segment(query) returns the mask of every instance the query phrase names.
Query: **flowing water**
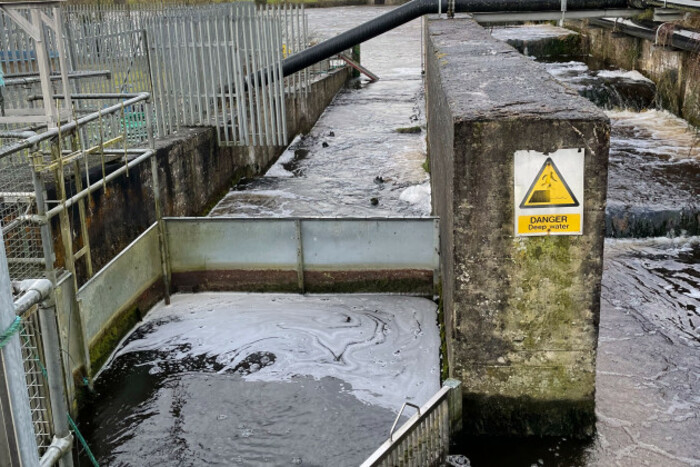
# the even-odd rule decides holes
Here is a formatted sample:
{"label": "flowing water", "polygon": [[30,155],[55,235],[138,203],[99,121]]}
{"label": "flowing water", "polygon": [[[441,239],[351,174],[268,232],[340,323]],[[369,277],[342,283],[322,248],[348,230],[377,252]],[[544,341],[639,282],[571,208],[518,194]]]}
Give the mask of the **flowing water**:
{"label": "flowing water", "polygon": [[[119,349],[96,383],[96,396],[83,421],[90,442],[106,465],[356,465],[383,440],[404,395],[420,403],[438,387],[439,349],[434,302],[396,297],[298,297],[281,295],[201,294],[174,296],[172,306],[158,305]],[[606,240],[597,380],[597,435],[595,440],[466,438],[457,441],[454,452],[468,455],[473,466],[700,465],[700,255],[700,237]],[[424,125],[420,54],[420,20],[364,44],[361,61],[382,80],[342,91],[309,135],[297,139],[265,177],[249,181],[229,193],[212,212],[213,216],[398,216],[430,215],[430,191],[422,164],[425,157],[424,128],[418,133],[403,133],[395,130]],[[697,206],[699,147],[696,134],[681,120],[653,107],[654,86],[636,73],[623,70],[592,71],[582,61],[546,65],[552,74],[606,109],[612,120],[609,206],[634,215]],[[331,36],[388,10],[380,6],[309,10],[310,31],[320,38]],[[630,236],[646,229],[610,222],[609,233]],[[659,229],[671,229],[666,221]]]}
{"label": "flowing water", "polygon": [[[422,166],[426,157],[423,85],[421,77],[420,20],[416,20],[363,44],[361,50],[363,65],[380,77],[379,81],[371,84],[364,81],[359,86],[341,91],[322,115],[310,134],[297,139],[264,177],[251,180],[236,187],[211,211],[210,216],[228,216],[275,217],[286,216],[389,217],[430,216],[430,198],[429,177]],[[344,8],[307,10],[311,34],[319,40],[330,37],[387,11],[385,7],[348,7]]]}
{"label": "flowing water", "polygon": [[82,412],[88,414],[82,428],[102,465],[126,466],[195,465],[324,465],[356,466],[369,456],[386,436],[401,404],[406,400],[422,406],[439,388],[439,338],[435,302],[421,298],[353,295],[340,297],[274,294],[204,293],[174,295],[170,305],[158,304],[122,344],[95,383],[96,399]]}
{"label": "flowing water", "polygon": [[544,64],[552,75],[605,109],[611,120],[611,143],[609,163],[607,222],[607,235],[615,237],[640,237],[687,234],[696,235],[700,233],[698,222],[700,215],[700,133],[683,120],[666,111],[654,109],[655,85],[638,72],[621,70],[592,70],[582,62]]}

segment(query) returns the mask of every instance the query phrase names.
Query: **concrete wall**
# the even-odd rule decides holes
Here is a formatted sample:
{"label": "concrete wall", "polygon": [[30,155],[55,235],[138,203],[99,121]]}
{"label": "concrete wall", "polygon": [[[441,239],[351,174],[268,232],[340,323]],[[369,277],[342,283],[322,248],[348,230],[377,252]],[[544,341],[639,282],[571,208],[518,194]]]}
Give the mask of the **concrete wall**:
{"label": "concrete wall", "polygon": [[[320,219],[234,219],[218,218],[165,218],[164,227],[169,253],[168,260],[173,292],[212,290],[220,291],[329,292],[395,292],[434,296],[438,264],[438,220],[433,218],[345,219],[324,218]],[[99,370],[122,339],[165,294],[158,224],[154,224],[122,251],[75,293],[73,277],[65,273],[56,289],[61,345],[66,351],[64,365],[66,373],[75,375],[66,388],[71,401],[78,399],[85,384],[82,375],[88,361],[93,375]]]}
{"label": "concrete wall", "polygon": [[[560,85],[542,68],[507,45],[497,41],[473,21],[463,20],[427,21],[426,42],[428,140],[434,213],[441,218],[442,293],[450,376],[464,381],[464,429],[471,433],[585,436],[591,433],[594,425],[595,361],[598,330],[609,136],[609,119],[590,102]],[[584,209],[583,236],[514,237],[514,153],[520,149],[549,153],[564,148],[584,148]]]}
{"label": "concrete wall", "polygon": [[575,22],[570,24],[582,34],[582,50],[608,65],[639,71],[657,84],[658,98],[662,107],[685,119],[694,125],[700,127],[700,57],[700,52],[693,53],[656,45],[650,41],[616,33],[608,29],[590,26],[585,23]]}
{"label": "concrete wall", "polygon": [[[218,147],[213,128],[184,128],[177,135],[157,142],[156,158],[159,174],[161,200],[164,216],[196,216],[206,212],[241,178],[262,174],[283,151],[284,147]],[[126,259],[127,266],[147,287],[130,289],[130,300],[120,300],[118,309],[104,308],[104,317],[78,306],[72,278],[62,280],[59,317],[62,345],[70,350],[71,360],[66,366],[67,373],[75,374],[75,389],[84,387],[81,376],[86,360],[90,359],[93,370],[98,370],[123,336],[136,324],[152,305],[164,295],[161,281],[148,276],[145,280],[141,273],[149,272],[145,266],[139,270],[138,261]],[[93,192],[89,206],[88,226],[94,272],[98,272],[112,261],[155,222],[155,214],[150,163],[145,162],[129,170],[128,176],[119,177],[107,185],[107,189]],[[344,68],[314,82],[308,95],[287,99],[288,135],[295,135],[300,132],[308,132],[338,91],[343,87],[349,76],[348,68]],[[54,244],[58,266],[63,264],[63,251],[57,217],[53,223]],[[80,247],[78,209],[71,209],[75,251]],[[84,261],[77,261],[78,286],[87,282]],[[154,231],[146,239],[147,250],[156,255],[158,251],[153,249]],[[101,292],[91,294],[90,298],[99,301],[101,294],[107,294],[109,287]],[[107,165],[108,174],[120,167],[119,162]],[[93,181],[101,176],[101,167],[92,177]],[[73,386],[69,384],[69,393],[74,395]]]}

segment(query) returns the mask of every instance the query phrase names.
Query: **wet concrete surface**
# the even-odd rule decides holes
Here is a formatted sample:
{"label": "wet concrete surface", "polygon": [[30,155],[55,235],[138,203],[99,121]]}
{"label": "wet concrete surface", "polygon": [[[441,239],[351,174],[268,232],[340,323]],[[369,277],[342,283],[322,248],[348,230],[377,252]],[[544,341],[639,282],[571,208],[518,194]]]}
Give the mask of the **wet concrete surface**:
{"label": "wet concrete surface", "polygon": [[[337,375],[311,377],[302,373],[278,381],[250,379],[262,369],[272,370],[271,357],[258,347],[242,353],[233,366],[215,357],[222,352],[191,354],[198,341],[182,342],[175,338],[159,342],[158,349],[145,348],[117,357],[96,382],[98,397],[86,411],[82,425],[101,460],[110,465],[357,465],[385,437],[395,412],[381,405],[369,406],[356,396],[357,387]],[[473,466],[700,466],[700,322],[700,237],[638,240],[607,240],[603,281],[596,398],[598,419],[596,439],[586,442],[561,439],[461,439],[453,450],[469,456]],[[341,144],[333,142],[343,131],[322,121],[306,142],[302,141],[278,169],[281,176],[263,178],[253,184],[262,201],[233,203],[229,211],[221,206],[221,214],[248,215],[296,215],[300,213],[335,213],[349,215],[420,212],[412,203],[401,204],[400,194],[412,186],[420,187],[425,177],[418,169],[423,155],[408,156],[407,168],[395,166],[383,191],[373,186],[383,170],[371,171],[391,158],[386,151],[375,157],[356,159],[352,135],[341,136]],[[697,203],[696,160],[693,138],[664,113],[616,111],[613,116],[613,149],[611,156],[611,174],[611,204],[618,198],[621,205],[666,203],[670,198],[654,199],[667,185],[682,192],[669,203],[672,207],[686,199]],[[351,122],[363,137],[365,127],[384,119],[384,127],[357,144],[365,149],[382,144],[398,125],[410,127],[422,83],[415,80],[398,78],[391,92],[401,92],[399,116],[383,116],[382,81],[338,96],[354,102],[354,93],[369,92],[345,118],[351,117],[365,105],[378,115]],[[355,7],[310,11],[312,30],[325,27],[330,35],[348,28],[342,20],[357,21],[371,18],[383,9]],[[394,44],[407,43],[415,55],[406,59],[412,69],[419,68],[419,31],[416,23],[410,35],[394,34]],[[406,152],[422,151],[424,133],[405,138]],[[370,69],[382,75],[382,56],[391,52],[382,48]],[[665,180],[664,165],[675,165],[678,178]],[[279,179],[298,182],[306,174],[309,180],[298,183],[303,189],[287,188]],[[372,47],[363,48],[363,63],[372,64]],[[378,206],[366,206],[372,193],[380,193]],[[148,326],[128,342],[149,338]],[[330,149],[335,144],[344,148],[336,162]],[[335,188],[357,183],[345,194],[335,194]],[[389,76],[402,76],[398,60]],[[207,336],[199,343],[219,346]],[[626,198],[626,184],[637,193]],[[312,167],[324,175],[311,179]],[[308,197],[308,201],[296,203],[299,196]],[[338,181],[324,181],[341,173]],[[650,128],[641,120],[649,116]],[[357,451],[344,450],[357,445]]]}
{"label": "wet concrete surface", "polygon": [[473,466],[630,466],[700,466],[700,306],[700,237],[674,239],[622,240],[610,239],[606,241],[597,368],[596,415],[596,437],[588,442],[563,438],[547,439],[468,438],[459,441],[453,450],[469,457]]}
{"label": "wet concrete surface", "polygon": [[[563,438],[545,439],[466,438],[458,441],[453,451],[469,456],[472,466],[700,466],[700,291],[700,237],[682,236],[673,238],[606,239],[602,286],[600,331],[597,363],[596,434],[592,440],[580,441]],[[546,64],[550,72],[581,93],[593,97],[601,92],[608,96],[597,103],[608,110],[612,123],[608,209],[609,218],[629,219],[630,211],[642,214],[627,225],[618,224],[608,235],[663,235],[667,233],[682,234],[682,229],[674,230],[674,224],[659,222],[662,211],[680,212],[688,206],[697,213],[699,181],[697,133],[684,122],[664,111],[646,109],[638,90],[649,85],[636,73],[620,70],[591,71],[583,62]],[[656,231],[644,226],[644,222],[658,225]]]}

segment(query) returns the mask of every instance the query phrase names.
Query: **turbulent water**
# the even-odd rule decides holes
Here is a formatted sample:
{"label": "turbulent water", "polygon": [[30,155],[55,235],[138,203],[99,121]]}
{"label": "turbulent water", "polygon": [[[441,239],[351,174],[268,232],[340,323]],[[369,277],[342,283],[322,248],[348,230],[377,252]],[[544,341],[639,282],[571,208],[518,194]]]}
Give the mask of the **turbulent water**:
{"label": "turbulent water", "polygon": [[664,235],[697,234],[700,215],[700,133],[685,121],[665,111],[655,109],[655,85],[636,71],[616,70],[591,70],[584,62],[545,63],[549,72],[562,82],[605,109],[611,120],[611,142],[609,162],[607,224],[607,235],[617,237],[640,237]]}
{"label": "turbulent water", "polygon": [[97,398],[84,431],[94,443],[100,462],[111,465],[358,465],[384,440],[401,404],[406,400],[421,405],[439,389],[439,339],[435,303],[425,299],[406,297],[366,296],[306,296],[275,294],[204,293],[174,295],[170,305],[158,304],[119,349],[96,383]]}
{"label": "turbulent water", "polygon": [[[431,212],[428,176],[422,166],[426,157],[424,123],[424,103],[421,70],[420,20],[416,20],[361,45],[362,64],[380,77],[380,81],[369,84],[365,81],[359,87],[342,90],[323,114],[311,132],[296,140],[264,177],[252,180],[235,188],[211,211],[210,216],[287,217],[292,216],[385,217],[426,216]],[[308,10],[311,34],[320,39],[329,37],[386,12],[387,8],[349,8]]]}

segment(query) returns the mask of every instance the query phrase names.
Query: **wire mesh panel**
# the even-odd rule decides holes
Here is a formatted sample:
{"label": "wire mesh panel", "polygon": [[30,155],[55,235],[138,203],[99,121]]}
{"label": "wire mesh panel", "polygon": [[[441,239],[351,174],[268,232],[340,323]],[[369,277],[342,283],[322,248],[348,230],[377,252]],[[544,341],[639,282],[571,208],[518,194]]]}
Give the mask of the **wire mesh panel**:
{"label": "wire mesh panel", "polygon": [[22,316],[22,325],[20,333],[21,348],[33,424],[40,456],[51,443],[53,434],[52,427],[49,392],[46,382],[44,365],[42,364],[44,353],[40,335],[39,318],[36,305]]}
{"label": "wire mesh panel", "polygon": [[23,151],[6,158],[0,159],[0,217],[10,273],[12,279],[24,279],[41,276],[44,269],[43,253],[39,226],[31,220],[31,216],[36,214],[35,195],[27,151]]}

